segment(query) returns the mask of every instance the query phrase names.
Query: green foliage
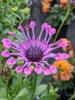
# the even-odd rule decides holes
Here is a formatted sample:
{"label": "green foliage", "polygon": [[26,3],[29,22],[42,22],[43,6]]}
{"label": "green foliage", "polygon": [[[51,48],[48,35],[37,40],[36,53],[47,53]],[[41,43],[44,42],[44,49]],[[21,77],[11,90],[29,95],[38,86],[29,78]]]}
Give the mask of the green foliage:
{"label": "green foliage", "polygon": [[[61,22],[63,22],[64,19],[67,12],[67,9],[69,8],[60,8],[59,5],[55,4],[52,8],[51,6],[51,9],[49,13],[49,15],[47,19],[47,21],[51,21],[50,22],[53,26],[58,27],[59,26]],[[74,18],[75,20],[75,15],[71,12],[68,18],[67,19],[65,24],[70,24],[70,23]]]}
{"label": "green foliage", "polygon": [[[58,96],[59,97],[57,93],[59,89],[60,91],[68,89],[66,88],[70,88],[70,89],[74,87],[74,83],[71,81],[73,80],[64,82],[62,81],[58,81],[56,84],[55,80],[53,84],[52,82],[52,78],[49,77],[48,81],[48,84],[41,83],[43,76],[41,75],[38,76],[34,74],[28,77],[22,74],[21,75],[17,74],[16,73],[13,68],[13,70],[11,70],[10,78],[8,79],[7,77],[6,79],[0,75],[0,100],[57,100]],[[7,32],[11,30],[16,30],[16,32],[19,37],[20,38],[24,38],[20,36],[18,31],[14,28],[18,25],[16,24],[22,24],[20,23],[24,22],[22,21],[27,19],[30,13],[30,9],[28,8],[26,4],[27,4],[28,0],[0,0],[0,43],[2,38],[7,36]],[[67,9],[59,9],[57,5],[53,6],[51,11],[50,12],[49,16],[47,20],[51,22],[54,26],[60,26],[58,25],[62,22],[67,11]],[[75,15],[74,17],[71,13],[66,22],[68,23],[73,19],[75,18]],[[7,60],[0,56],[0,66],[4,65],[5,60]],[[23,65],[24,62],[20,61],[21,62],[17,62],[17,65]],[[1,43],[0,44],[0,52],[4,49]],[[72,62],[75,66],[75,59],[71,59],[71,64]],[[68,100],[72,100],[72,98],[75,98],[75,92],[74,95]],[[58,72],[61,72],[62,70],[63,69],[58,69]],[[51,82],[51,84],[49,84],[50,80]],[[15,41],[13,37],[12,37],[14,41]],[[0,69],[0,73],[1,75],[1,71]],[[13,49],[9,50],[12,51],[12,50]],[[3,74],[3,69],[2,72]]]}
{"label": "green foliage", "polygon": [[43,84],[41,85],[40,85],[37,87],[36,88],[35,94],[33,95],[37,96],[41,94],[46,91],[47,87],[48,86]]}
{"label": "green foliage", "polygon": [[0,33],[6,33],[10,30],[14,28],[17,24],[19,24],[25,19],[26,19],[29,14],[30,10],[26,5],[28,1],[29,0],[0,0]]}
{"label": "green foliage", "polygon": [[[24,21],[22,20],[26,20],[30,13],[30,10],[27,6],[27,4],[28,0],[0,0],[0,53],[3,49],[1,42],[2,38],[8,37],[6,36],[8,35],[7,32],[10,31],[11,31],[15,29],[15,27],[18,27],[16,26],[20,24]],[[3,57],[0,56],[0,63],[4,64],[5,61]]]}
{"label": "green foliage", "polygon": [[54,88],[52,85],[49,90],[49,93],[47,93],[41,96],[41,100],[58,100],[56,99],[60,96],[57,95],[58,88]]}
{"label": "green foliage", "polygon": [[75,58],[70,58],[69,61],[74,67],[75,65]]}
{"label": "green foliage", "polygon": [[[24,77],[26,76],[21,74],[21,75],[15,73],[14,69],[11,73],[11,77],[9,81],[4,81],[4,79],[0,78],[0,100],[51,100],[49,99],[53,100],[57,100],[55,99],[58,98],[57,92],[58,90],[57,88],[53,88],[53,86],[49,86],[49,88],[47,84],[37,84],[37,81],[36,81],[38,77],[37,77],[34,76],[36,76],[34,73],[33,75],[29,77]],[[36,78],[32,78],[34,77],[35,77]]]}
{"label": "green foliage", "polygon": [[23,88],[23,90],[22,88],[14,99],[15,100],[30,100],[30,96],[28,90],[25,88]]}

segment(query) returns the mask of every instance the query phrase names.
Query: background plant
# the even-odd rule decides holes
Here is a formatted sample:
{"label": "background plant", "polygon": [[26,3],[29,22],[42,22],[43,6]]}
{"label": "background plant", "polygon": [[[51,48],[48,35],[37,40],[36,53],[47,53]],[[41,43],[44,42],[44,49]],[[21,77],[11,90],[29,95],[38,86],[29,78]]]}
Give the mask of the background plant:
{"label": "background plant", "polygon": [[30,10],[27,6],[27,4],[28,0],[0,0],[0,35],[1,33],[0,37],[0,41],[2,37],[4,37],[6,36],[2,34],[6,34],[9,30],[11,30],[17,26],[18,24],[22,23],[23,20],[27,19],[27,18],[29,15]]}
{"label": "background plant", "polygon": [[[30,14],[30,10],[27,6],[28,0],[0,0],[0,53],[3,49],[3,47],[1,43],[2,38],[7,36],[7,32],[14,29],[15,28],[20,24],[24,21],[22,20],[26,20],[29,16]],[[4,63],[4,58],[0,56],[0,64],[1,62]]]}
{"label": "background plant", "polygon": [[[67,12],[68,6],[64,7],[60,7],[59,4],[59,3],[55,4],[54,5],[50,7],[49,15],[47,19],[47,21],[50,21],[52,25],[56,26],[54,27],[59,27],[59,23],[60,25],[62,21],[63,22],[65,16]],[[75,19],[75,16],[73,12],[71,12],[67,18],[66,23],[64,24],[68,25],[72,22],[71,21]],[[69,9],[71,10],[73,6]],[[68,5],[68,4],[67,3],[67,5]]]}
{"label": "background plant", "polygon": [[[72,80],[63,82],[58,80],[56,82],[53,80],[47,77],[48,81],[46,85],[44,80],[42,83],[43,78],[44,77],[40,75],[38,76],[34,74],[28,77],[27,77],[23,74],[18,74],[13,70],[15,69],[10,70],[6,70],[8,69],[8,65],[7,68],[4,64],[5,60],[3,57],[0,57],[0,65],[2,62],[3,66],[1,64],[0,67],[0,100],[25,100],[23,99],[30,100],[51,100],[55,100],[59,97],[58,95],[59,89],[62,92],[63,89],[64,91],[68,88],[73,88],[74,90],[74,81]],[[0,4],[1,4],[0,13],[1,11],[0,18],[0,27],[1,39],[3,38],[1,37],[6,37],[6,33],[10,30],[14,30],[17,24],[21,24],[24,19],[27,19],[28,15],[29,17],[29,12],[30,10],[26,7],[27,1],[28,0],[2,0]],[[50,18],[54,26],[57,26],[62,22],[67,10],[68,9],[58,9],[58,7],[57,6],[53,6],[55,7],[51,9],[53,9],[50,16],[51,16]],[[0,53],[3,49],[3,47],[1,43],[0,46]],[[70,16],[70,18],[74,18],[72,17]],[[21,63],[18,64],[22,64],[22,61]],[[59,14],[63,13],[62,14],[62,15]],[[75,96],[71,97],[74,98],[74,97]],[[58,20],[60,21],[55,21]],[[58,18],[59,16],[59,20]],[[74,63],[73,61],[72,63]],[[70,100],[72,100],[71,98]]]}

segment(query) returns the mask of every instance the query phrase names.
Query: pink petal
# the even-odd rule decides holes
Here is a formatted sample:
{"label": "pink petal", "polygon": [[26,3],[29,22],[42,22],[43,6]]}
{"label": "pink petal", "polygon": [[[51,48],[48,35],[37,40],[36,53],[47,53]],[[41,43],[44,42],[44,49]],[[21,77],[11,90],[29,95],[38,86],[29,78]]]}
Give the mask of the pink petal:
{"label": "pink petal", "polygon": [[46,31],[49,32],[51,29],[51,25],[47,25]]}
{"label": "pink petal", "polygon": [[10,56],[10,52],[6,50],[2,51],[1,55],[4,57],[9,57]]}
{"label": "pink petal", "polygon": [[23,71],[23,67],[21,66],[17,66],[16,69],[17,74],[18,73],[22,73]]}
{"label": "pink petal", "polygon": [[23,26],[21,24],[20,26],[19,24],[18,29],[23,32],[24,30]]}
{"label": "pink petal", "polygon": [[52,28],[49,33],[50,35],[54,35],[56,33],[56,29],[54,28]]}
{"label": "pink petal", "polygon": [[44,23],[41,25],[42,29],[46,29],[48,26],[48,24],[46,23]]}
{"label": "pink petal", "polygon": [[46,76],[51,74],[50,68],[45,68],[43,71],[44,75],[46,75]]}
{"label": "pink petal", "polygon": [[32,73],[32,71],[31,67],[28,67],[24,68],[24,73],[27,77],[28,76]]}
{"label": "pink petal", "polygon": [[62,60],[70,58],[68,57],[70,56],[66,53],[58,53],[57,55],[56,53],[55,59],[58,60]]}
{"label": "pink petal", "polygon": [[8,59],[6,63],[9,65],[13,65],[16,64],[16,59],[12,57]]}
{"label": "pink petal", "polygon": [[2,41],[4,47],[6,48],[10,48],[11,46],[11,40],[8,38],[4,38]]}
{"label": "pink petal", "polygon": [[47,48],[44,52],[44,55],[50,54],[49,53],[51,50],[51,48]]}
{"label": "pink petal", "polygon": [[17,33],[14,32],[8,32],[8,34],[13,36]]}
{"label": "pink petal", "polygon": [[36,25],[35,21],[31,21],[30,24],[30,28],[34,28]]}
{"label": "pink petal", "polygon": [[36,67],[34,68],[34,72],[39,75],[41,74],[43,70],[41,66]]}
{"label": "pink petal", "polygon": [[55,65],[51,65],[50,68],[50,70],[52,74],[56,74],[57,72],[57,67],[56,69]]}
{"label": "pink petal", "polygon": [[63,47],[64,48],[68,46],[68,42],[61,39],[60,39],[58,43],[58,44],[59,47]]}

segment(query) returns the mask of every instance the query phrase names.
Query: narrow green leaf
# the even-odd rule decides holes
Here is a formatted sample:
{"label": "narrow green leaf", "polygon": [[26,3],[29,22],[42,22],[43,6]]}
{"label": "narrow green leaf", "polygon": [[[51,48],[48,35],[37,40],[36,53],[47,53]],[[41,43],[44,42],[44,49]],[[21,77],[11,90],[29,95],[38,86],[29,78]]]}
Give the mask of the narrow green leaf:
{"label": "narrow green leaf", "polygon": [[36,96],[42,94],[44,91],[45,93],[46,88],[47,90],[47,85],[43,84],[44,85],[40,85],[37,87],[34,95]]}

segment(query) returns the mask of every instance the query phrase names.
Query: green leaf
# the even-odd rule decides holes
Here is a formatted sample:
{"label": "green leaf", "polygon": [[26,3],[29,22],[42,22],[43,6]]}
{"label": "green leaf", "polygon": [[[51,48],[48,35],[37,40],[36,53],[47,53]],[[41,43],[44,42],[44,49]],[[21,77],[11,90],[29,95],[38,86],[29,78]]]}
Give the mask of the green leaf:
{"label": "green leaf", "polygon": [[15,100],[26,100],[24,99],[29,100],[30,100],[30,96],[28,90],[25,88],[21,89],[20,91],[14,99]]}
{"label": "green leaf", "polygon": [[21,96],[14,99],[15,100],[31,100],[30,97],[31,96],[25,95],[23,96]]}
{"label": "green leaf", "polygon": [[37,84],[38,86],[41,82],[43,78],[43,75],[38,75],[37,78]]}
{"label": "green leaf", "polygon": [[41,94],[46,91],[47,87],[47,85],[43,84],[44,85],[40,85],[37,87],[34,95],[36,96]]}
{"label": "green leaf", "polygon": [[64,71],[63,70],[62,68],[58,68],[58,71],[59,73]]}
{"label": "green leaf", "polygon": [[22,88],[24,89],[21,89],[17,96],[18,97],[19,96],[28,95],[28,92],[26,88]]}
{"label": "green leaf", "polygon": [[1,98],[5,98],[6,96],[6,88],[4,87],[0,87],[0,96]]}
{"label": "green leaf", "polygon": [[41,97],[41,100],[57,100],[58,96],[54,95],[48,95]]}
{"label": "green leaf", "polygon": [[0,100],[9,100],[6,98],[0,98]]}
{"label": "green leaf", "polygon": [[41,96],[41,100],[52,100],[54,99],[50,99],[49,95],[47,95],[42,97]]}

